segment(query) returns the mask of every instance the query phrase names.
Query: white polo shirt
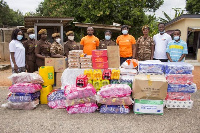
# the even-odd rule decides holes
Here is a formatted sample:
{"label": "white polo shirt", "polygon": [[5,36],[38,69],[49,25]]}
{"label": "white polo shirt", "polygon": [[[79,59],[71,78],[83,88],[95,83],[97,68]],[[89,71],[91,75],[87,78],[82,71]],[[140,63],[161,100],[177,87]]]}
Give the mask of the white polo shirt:
{"label": "white polo shirt", "polygon": [[166,53],[166,49],[169,42],[173,40],[172,39],[171,36],[166,33],[165,32],[162,36],[159,32],[158,34],[154,35],[153,38],[155,45],[154,58],[157,59],[168,59]]}
{"label": "white polo shirt", "polygon": [[[25,67],[25,49],[23,45],[20,41],[16,40],[12,40],[9,44],[9,50],[10,52],[14,52],[14,55],[15,61],[18,67]],[[11,66],[14,67],[13,60],[12,62],[11,56],[10,54],[10,56]]]}

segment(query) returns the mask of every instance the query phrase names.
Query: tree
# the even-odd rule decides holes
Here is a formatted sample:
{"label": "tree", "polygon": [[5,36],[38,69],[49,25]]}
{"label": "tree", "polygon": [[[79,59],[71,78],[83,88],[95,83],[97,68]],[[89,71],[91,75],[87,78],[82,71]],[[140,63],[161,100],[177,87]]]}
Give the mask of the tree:
{"label": "tree", "polygon": [[19,10],[15,11],[14,11],[8,7],[10,6],[6,5],[8,4],[2,0],[0,0],[0,25],[8,25],[12,26],[23,25],[24,21],[24,19],[23,15]]}
{"label": "tree", "polygon": [[198,0],[186,0],[186,11],[188,11],[188,13],[193,14],[200,14],[200,1]]}
{"label": "tree", "polygon": [[43,0],[45,1],[41,3],[37,9],[37,13],[41,15],[42,16],[46,16],[67,17],[74,17],[76,21],[84,23],[90,23],[107,24],[111,24],[114,22],[122,24],[130,25],[132,27],[130,31],[132,34],[136,36],[140,36],[141,35],[135,33],[141,33],[141,29],[142,25],[146,24],[148,18],[145,14],[146,11],[154,11],[158,9],[163,3],[163,0],[73,0],[75,1],[69,0]]}

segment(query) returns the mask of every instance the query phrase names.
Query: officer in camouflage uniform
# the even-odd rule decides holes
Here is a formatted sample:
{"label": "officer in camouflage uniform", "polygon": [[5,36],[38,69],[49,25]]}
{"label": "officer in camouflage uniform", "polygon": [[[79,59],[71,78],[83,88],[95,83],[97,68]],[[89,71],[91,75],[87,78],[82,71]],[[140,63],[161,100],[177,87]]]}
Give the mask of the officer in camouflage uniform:
{"label": "officer in camouflage uniform", "polygon": [[107,49],[107,46],[115,46],[116,45],[115,41],[113,41],[111,40],[112,32],[110,30],[106,30],[105,33],[105,40],[103,39],[104,40],[100,40],[99,49]]}
{"label": "officer in camouflage uniform", "polygon": [[149,31],[149,28],[146,24],[142,29],[144,36],[139,37],[136,44],[137,46],[137,50],[136,48],[137,52],[136,57],[139,61],[149,60],[153,60],[153,56],[155,44],[154,43],[153,38],[148,35]]}
{"label": "officer in camouflage uniform", "polygon": [[51,55],[50,51],[51,43],[47,41],[47,31],[46,29],[42,29],[38,32],[39,38],[40,40],[38,41],[36,47],[35,47],[36,63],[39,68],[40,68],[40,67],[45,65],[45,58],[49,58]]}
{"label": "officer in camouflage uniform", "polygon": [[35,48],[37,41],[35,39],[34,29],[33,28],[29,28],[27,31],[27,35],[28,33],[29,39],[27,41],[23,42],[25,48],[26,60],[26,66],[27,72],[32,73],[36,71],[37,71],[36,59],[35,52]]}
{"label": "officer in camouflage uniform", "polygon": [[52,44],[50,49],[51,57],[56,58],[63,58],[64,56],[64,50],[62,45],[61,44],[60,34],[59,33],[56,33],[52,34],[52,36],[53,40],[54,38],[54,42]]}
{"label": "officer in camouflage uniform", "polygon": [[68,31],[66,34],[67,38],[68,36],[68,41],[66,41],[66,43],[64,45],[64,55],[67,56],[68,56],[69,52],[69,51],[74,50],[79,50],[79,46],[77,44],[74,40],[74,32],[72,31]]}

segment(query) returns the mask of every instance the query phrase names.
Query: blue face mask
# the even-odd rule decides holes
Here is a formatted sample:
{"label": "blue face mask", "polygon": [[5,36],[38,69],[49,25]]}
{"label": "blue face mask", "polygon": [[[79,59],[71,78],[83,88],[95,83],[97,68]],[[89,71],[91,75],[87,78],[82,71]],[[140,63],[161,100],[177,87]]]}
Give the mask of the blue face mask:
{"label": "blue face mask", "polygon": [[124,35],[128,34],[128,30],[122,30],[122,32]]}
{"label": "blue face mask", "polygon": [[22,40],[23,36],[21,35],[17,35],[17,40],[20,40],[18,41]]}
{"label": "blue face mask", "polygon": [[30,34],[29,37],[31,39],[35,39],[35,34]]}
{"label": "blue face mask", "polygon": [[178,36],[174,36],[174,40],[176,40],[176,41],[180,39],[180,37]]}
{"label": "blue face mask", "polygon": [[111,38],[111,36],[107,35],[105,35],[105,39],[108,40],[112,39]]}

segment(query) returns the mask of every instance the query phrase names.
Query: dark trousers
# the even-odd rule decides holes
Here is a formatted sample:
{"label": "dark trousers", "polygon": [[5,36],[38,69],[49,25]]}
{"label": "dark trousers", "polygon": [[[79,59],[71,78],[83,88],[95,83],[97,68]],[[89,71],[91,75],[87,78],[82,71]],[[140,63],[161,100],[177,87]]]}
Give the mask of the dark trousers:
{"label": "dark trousers", "polygon": [[162,62],[168,62],[168,59],[157,59],[153,58],[153,60],[160,60]]}
{"label": "dark trousers", "polygon": [[122,65],[122,63],[126,61],[128,59],[132,59],[132,57],[125,57],[127,58],[120,57],[120,65]]}

